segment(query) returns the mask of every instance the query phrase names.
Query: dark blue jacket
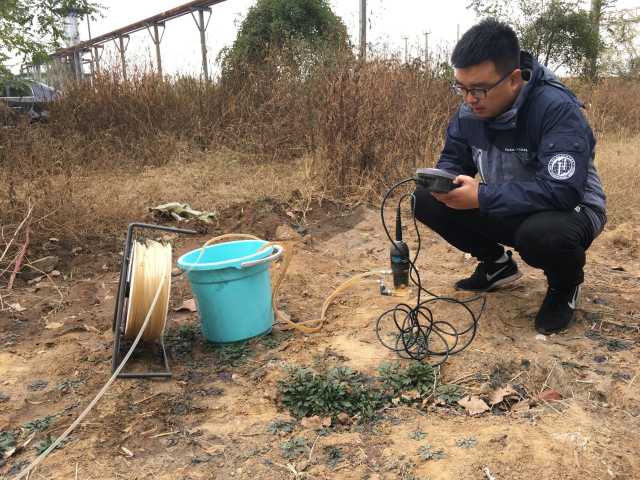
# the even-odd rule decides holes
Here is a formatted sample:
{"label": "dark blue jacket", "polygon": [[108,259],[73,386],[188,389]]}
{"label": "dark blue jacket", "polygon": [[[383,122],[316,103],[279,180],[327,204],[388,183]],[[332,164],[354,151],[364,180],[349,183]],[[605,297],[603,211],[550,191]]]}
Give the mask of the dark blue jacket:
{"label": "dark blue jacket", "polygon": [[477,172],[480,178],[479,197],[480,210],[496,216],[506,216],[532,213],[547,210],[567,210],[585,207],[596,231],[600,231],[606,221],[606,202],[600,179],[593,163],[596,143],[591,129],[581,110],[582,106],[571,91],[561,83],[552,72],[540,64],[528,53],[522,51],[521,68],[526,81],[512,108],[494,119],[486,120],[477,117],[467,104],[462,105],[449,124],[444,148],[436,167],[453,173],[474,176]]}

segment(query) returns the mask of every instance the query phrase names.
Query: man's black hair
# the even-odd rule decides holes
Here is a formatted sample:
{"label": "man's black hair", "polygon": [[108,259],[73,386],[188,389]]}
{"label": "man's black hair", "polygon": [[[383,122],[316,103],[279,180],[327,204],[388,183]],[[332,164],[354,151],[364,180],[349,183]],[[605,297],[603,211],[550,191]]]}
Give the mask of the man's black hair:
{"label": "man's black hair", "polygon": [[502,76],[519,67],[520,53],[520,48],[517,35],[510,26],[495,19],[488,18],[475,25],[465,32],[456,45],[452,54],[451,61],[455,68],[465,68],[479,64],[489,60],[495,64],[497,72]]}

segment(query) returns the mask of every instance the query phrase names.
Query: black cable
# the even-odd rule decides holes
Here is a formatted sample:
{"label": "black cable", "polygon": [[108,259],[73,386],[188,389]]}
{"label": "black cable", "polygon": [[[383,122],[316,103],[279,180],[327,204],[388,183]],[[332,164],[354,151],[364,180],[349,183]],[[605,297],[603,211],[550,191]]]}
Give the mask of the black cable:
{"label": "black cable", "polygon": [[[421,239],[415,214],[416,199],[414,193],[406,193],[399,199],[397,209],[398,214],[405,199],[410,198],[413,222],[417,236],[417,248],[413,259],[409,259],[410,269],[410,280],[418,289],[415,307],[402,302],[381,314],[376,321],[376,335],[382,345],[395,352],[401,357],[422,361],[429,357],[442,357],[431,366],[442,365],[450,356],[462,351],[468,347],[476,336],[479,321],[485,309],[487,298],[483,295],[476,295],[464,300],[437,295],[424,288],[416,264],[421,248]],[[439,301],[447,302],[464,308],[469,317],[469,323],[458,329],[450,322],[435,319],[429,305]],[[382,224],[389,241],[394,244],[386,223],[384,214],[387,201],[394,191],[402,185],[416,181],[411,178],[397,183],[388,190],[383,199],[380,209]],[[381,329],[383,323],[392,321],[397,331],[388,342],[382,338]],[[479,313],[476,315],[468,304],[482,300]],[[426,300],[422,300],[423,293],[429,296]],[[396,217],[396,225],[400,221]]]}

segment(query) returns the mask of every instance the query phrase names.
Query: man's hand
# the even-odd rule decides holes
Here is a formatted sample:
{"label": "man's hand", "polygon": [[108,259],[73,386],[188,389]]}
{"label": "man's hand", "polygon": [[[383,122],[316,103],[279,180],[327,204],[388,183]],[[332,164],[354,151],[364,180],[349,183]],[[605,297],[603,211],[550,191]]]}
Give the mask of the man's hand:
{"label": "man's hand", "polygon": [[453,181],[454,184],[461,185],[447,193],[437,193],[433,192],[432,194],[436,199],[450,208],[462,210],[479,208],[478,194],[479,182],[470,176],[462,175],[458,175]]}

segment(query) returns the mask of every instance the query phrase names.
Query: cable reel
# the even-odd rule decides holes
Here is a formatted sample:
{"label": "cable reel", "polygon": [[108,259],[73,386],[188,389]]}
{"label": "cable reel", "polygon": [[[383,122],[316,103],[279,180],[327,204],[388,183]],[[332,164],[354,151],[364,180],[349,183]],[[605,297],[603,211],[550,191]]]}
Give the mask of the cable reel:
{"label": "cable reel", "polygon": [[112,372],[116,371],[122,360],[121,346],[132,341],[137,337],[152,306],[151,316],[141,338],[142,345],[148,350],[159,349],[162,368],[156,371],[130,372],[120,372],[118,378],[145,378],[152,377],[169,378],[171,374],[164,344],[164,332],[166,327],[171,285],[172,259],[172,250],[170,245],[151,240],[143,240],[134,239],[134,230],[139,229],[189,234],[197,234],[196,231],[153,225],[135,223],[129,225],[126,238],[113,323],[114,343],[112,362]]}

